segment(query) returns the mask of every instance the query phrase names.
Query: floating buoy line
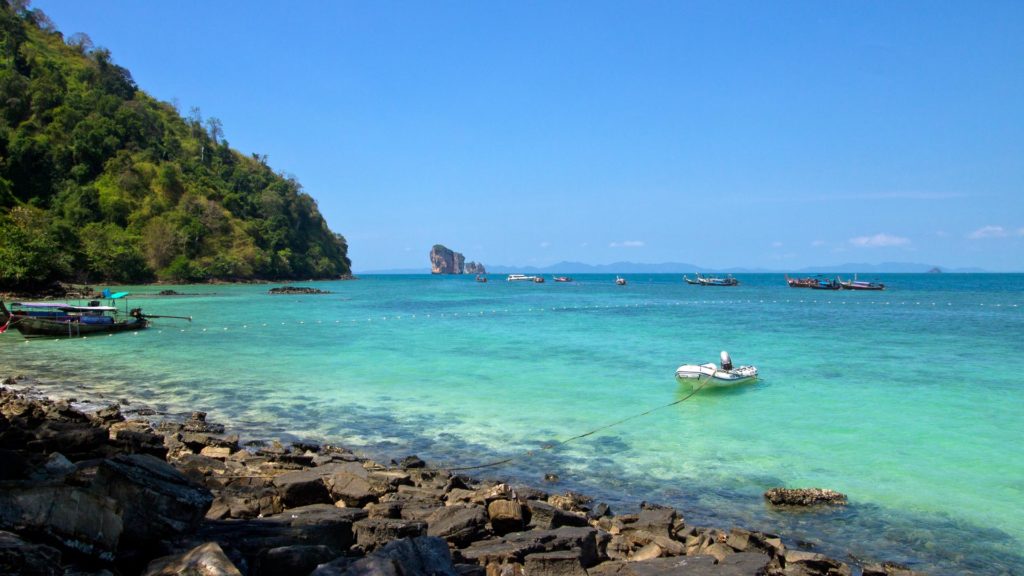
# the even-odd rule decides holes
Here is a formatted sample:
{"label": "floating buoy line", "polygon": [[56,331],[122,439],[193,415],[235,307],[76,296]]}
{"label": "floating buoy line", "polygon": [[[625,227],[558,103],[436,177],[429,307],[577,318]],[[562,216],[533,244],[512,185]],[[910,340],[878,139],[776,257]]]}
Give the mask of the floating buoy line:
{"label": "floating buoy line", "polygon": [[[627,304],[601,305],[541,306],[519,308],[493,308],[475,311],[412,313],[360,316],[356,318],[336,319],[323,318],[315,319],[299,319],[265,322],[249,322],[226,326],[191,326],[187,328],[161,327],[154,326],[144,332],[213,334],[228,332],[232,330],[251,330],[267,328],[274,326],[297,326],[314,325],[324,327],[338,327],[362,325],[384,322],[412,322],[465,320],[499,316],[512,317],[526,317],[539,314],[578,312],[596,312],[633,309],[671,308],[689,306],[712,306],[719,305],[732,306],[745,304],[764,305],[787,304],[799,304],[825,306],[872,306],[914,308],[942,310],[984,309],[1019,310],[1022,306],[1017,303],[981,303],[957,304],[947,301],[896,300],[768,299],[705,299],[700,300],[661,302],[636,302]],[[58,342],[68,340],[74,341],[108,337],[113,333],[88,337],[44,339],[36,340]],[[24,339],[26,344],[34,340]],[[140,335],[137,330],[133,335]]]}

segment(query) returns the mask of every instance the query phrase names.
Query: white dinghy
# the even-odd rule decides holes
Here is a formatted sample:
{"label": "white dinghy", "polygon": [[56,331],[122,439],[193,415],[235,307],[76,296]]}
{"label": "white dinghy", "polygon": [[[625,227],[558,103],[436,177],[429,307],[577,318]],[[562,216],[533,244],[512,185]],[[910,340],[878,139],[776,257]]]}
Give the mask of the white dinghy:
{"label": "white dinghy", "polygon": [[722,351],[720,355],[721,361],[720,367],[710,363],[699,365],[686,364],[679,367],[676,372],[676,378],[679,383],[688,384],[695,387],[701,385],[708,387],[725,387],[755,382],[759,373],[755,366],[744,366],[734,367],[728,352]]}

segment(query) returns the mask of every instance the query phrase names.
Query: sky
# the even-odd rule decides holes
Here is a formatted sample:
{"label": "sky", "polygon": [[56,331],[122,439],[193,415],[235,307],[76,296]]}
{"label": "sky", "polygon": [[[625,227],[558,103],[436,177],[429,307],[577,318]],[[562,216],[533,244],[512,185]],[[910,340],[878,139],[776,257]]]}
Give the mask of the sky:
{"label": "sky", "polygon": [[66,36],[83,31],[155,97],[221,120],[229,145],[246,154],[266,154],[273,169],[294,176],[318,204],[331,229],[347,237],[354,271],[428,267],[429,249],[438,242],[488,265],[543,266],[566,260],[592,264],[684,262],[712,268],[743,267],[783,270],[850,262],[906,262],[1024,272],[1024,2],[617,1],[477,2],[236,1],[34,0]]}

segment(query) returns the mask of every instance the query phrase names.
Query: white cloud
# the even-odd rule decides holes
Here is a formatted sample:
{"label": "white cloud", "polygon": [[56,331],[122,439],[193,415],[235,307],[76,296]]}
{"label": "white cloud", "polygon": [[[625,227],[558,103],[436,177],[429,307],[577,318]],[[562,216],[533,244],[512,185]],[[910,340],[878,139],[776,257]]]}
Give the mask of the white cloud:
{"label": "white cloud", "polygon": [[779,241],[774,241],[776,242],[772,242],[771,246],[774,248],[779,248],[783,246],[783,243]]}
{"label": "white cloud", "polygon": [[816,247],[820,247],[825,245],[827,243],[823,240],[815,240],[811,242],[811,246]]}
{"label": "white cloud", "polygon": [[547,248],[551,245],[550,242],[546,241],[542,241],[539,245],[540,248]]}
{"label": "white cloud", "polygon": [[608,247],[615,248],[639,248],[645,246],[645,242],[641,240],[628,240],[620,242],[611,242]]}
{"label": "white cloud", "polygon": [[1001,226],[995,225],[987,225],[972,232],[967,235],[967,238],[974,240],[992,238],[1000,238],[1008,236],[1008,232]]}
{"label": "white cloud", "polygon": [[879,233],[872,236],[862,236],[849,239],[849,243],[857,247],[867,248],[890,247],[906,245],[910,243],[909,239],[885,233]]}

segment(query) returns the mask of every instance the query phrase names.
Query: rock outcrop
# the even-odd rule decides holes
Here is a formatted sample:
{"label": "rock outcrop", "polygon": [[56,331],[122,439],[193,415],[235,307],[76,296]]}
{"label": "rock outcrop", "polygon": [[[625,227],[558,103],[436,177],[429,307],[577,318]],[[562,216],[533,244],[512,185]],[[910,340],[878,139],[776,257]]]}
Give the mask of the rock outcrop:
{"label": "rock outcrop", "polygon": [[460,253],[453,251],[442,245],[434,245],[430,253],[431,269],[432,274],[486,274],[486,269],[482,263],[472,262],[465,262],[464,256]]}

